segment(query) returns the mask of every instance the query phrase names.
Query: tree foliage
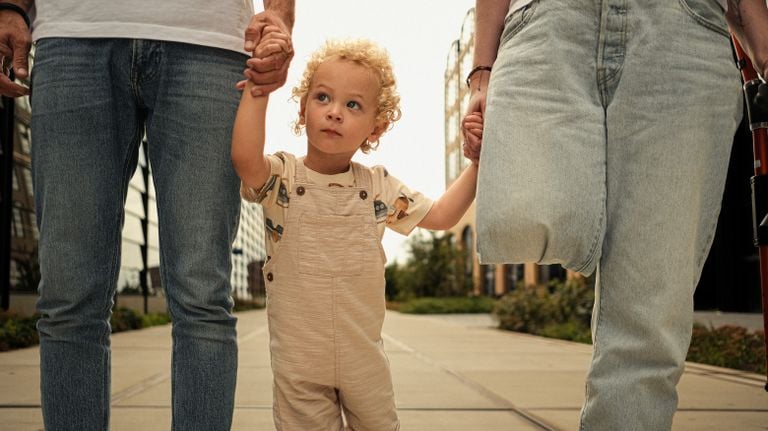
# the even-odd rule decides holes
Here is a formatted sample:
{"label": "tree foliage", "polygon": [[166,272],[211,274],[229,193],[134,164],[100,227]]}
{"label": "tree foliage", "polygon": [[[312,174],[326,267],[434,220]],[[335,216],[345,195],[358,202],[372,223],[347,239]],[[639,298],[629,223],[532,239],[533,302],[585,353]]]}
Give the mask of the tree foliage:
{"label": "tree foliage", "polygon": [[399,264],[395,263],[388,266],[385,273],[387,281],[387,298],[391,300],[405,300],[416,297],[431,297],[464,296],[468,294],[471,284],[465,283],[465,277],[463,269],[464,252],[455,246],[452,234],[446,233],[437,233],[433,231],[419,231],[412,235],[408,242],[409,252],[409,258],[405,263]]}

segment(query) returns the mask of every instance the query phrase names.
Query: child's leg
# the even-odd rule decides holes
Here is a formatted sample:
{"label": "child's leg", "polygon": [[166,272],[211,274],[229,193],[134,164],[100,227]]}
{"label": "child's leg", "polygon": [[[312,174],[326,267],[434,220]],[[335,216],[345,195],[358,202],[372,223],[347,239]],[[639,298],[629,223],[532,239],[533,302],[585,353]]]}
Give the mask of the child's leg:
{"label": "child's leg", "polygon": [[273,415],[276,431],[328,431],[343,430],[343,425],[337,390],[332,387],[295,379],[275,373],[273,392],[274,399],[273,406]]}
{"label": "child's leg", "polygon": [[[390,372],[386,358],[382,356],[383,361],[371,361],[371,365],[360,372],[359,378],[351,380],[349,375],[345,375],[345,383],[339,392],[339,396],[350,431],[364,431],[368,430],[385,431],[399,431],[400,425],[396,410]],[[375,367],[375,370],[371,371],[370,367]]]}

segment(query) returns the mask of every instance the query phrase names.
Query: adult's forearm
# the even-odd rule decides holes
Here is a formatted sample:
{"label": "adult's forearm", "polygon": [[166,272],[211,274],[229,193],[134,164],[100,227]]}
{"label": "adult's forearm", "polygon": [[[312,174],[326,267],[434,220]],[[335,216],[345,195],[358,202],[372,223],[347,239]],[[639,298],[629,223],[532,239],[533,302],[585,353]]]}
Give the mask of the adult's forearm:
{"label": "adult's forearm", "polygon": [[499,46],[499,42],[503,27],[504,18],[508,9],[509,4],[509,0],[476,0],[476,15],[475,36],[474,57],[473,62],[474,66],[489,66],[494,63]]}
{"label": "adult's forearm", "polygon": [[728,9],[726,13],[726,19],[731,30],[738,40],[751,60],[756,70],[765,78],[768,73],[768,7],[765,0],[728,0]]}
{"label": "adult's forearm", "polygon": [[263,0],[264,8],[266,10],[270,10],[279,16],[287,26],[289,30],[293,29],[295,18],[295,0]]}

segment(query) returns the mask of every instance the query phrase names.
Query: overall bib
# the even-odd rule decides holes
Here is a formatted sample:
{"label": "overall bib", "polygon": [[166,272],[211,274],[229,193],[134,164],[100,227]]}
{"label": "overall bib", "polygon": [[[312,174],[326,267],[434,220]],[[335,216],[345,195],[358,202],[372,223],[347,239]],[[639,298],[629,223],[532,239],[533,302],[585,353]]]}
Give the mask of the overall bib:
{"label": "overall bib", "polygon": [[274,419],[277,430],[322,431],[343,429],[342,410],[351,430],[399,430],[389,366],[380,335],[385,312],[384,287],[384,255],[374,217],[372,179],[369,169],[352,162],[355,187],[332,187],[310,183],[302,159],[298,159],[282,239],[263,269],[266,282],[271,359],[274,376]]}

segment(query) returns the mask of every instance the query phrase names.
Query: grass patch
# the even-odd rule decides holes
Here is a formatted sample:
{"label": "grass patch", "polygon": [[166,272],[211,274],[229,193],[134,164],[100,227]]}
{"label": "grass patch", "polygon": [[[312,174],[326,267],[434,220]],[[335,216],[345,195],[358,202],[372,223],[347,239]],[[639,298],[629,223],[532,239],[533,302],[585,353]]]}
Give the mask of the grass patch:
{"label": "grass patch", "polygon": [[490,297],[443,297],[437,298],[431,297],[415,298],[399,304],[399,312],[412,314],[434,314],[457,313],[489,313],[493,308],[496,301]]}

